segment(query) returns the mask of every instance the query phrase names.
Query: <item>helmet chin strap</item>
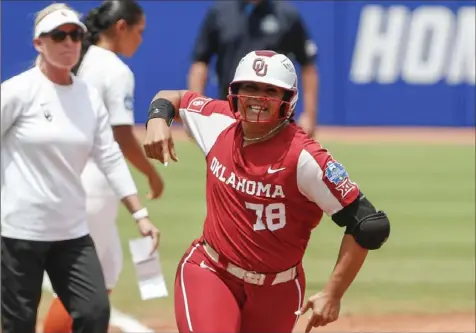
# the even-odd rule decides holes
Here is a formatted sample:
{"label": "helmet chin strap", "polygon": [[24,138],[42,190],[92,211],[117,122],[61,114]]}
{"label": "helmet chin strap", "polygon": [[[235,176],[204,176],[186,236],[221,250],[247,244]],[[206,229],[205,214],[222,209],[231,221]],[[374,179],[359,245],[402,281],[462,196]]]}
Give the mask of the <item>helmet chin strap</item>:
{"label": "helmet chin strap", "polygon": [[244,141],[251,142],[255,142],[263,140],[268,138],[271,136],[286,125],[289,124],[289,119],[286,119],[265,134],[259,137],[253,138],[249,138],[244,135],[243,137]]}

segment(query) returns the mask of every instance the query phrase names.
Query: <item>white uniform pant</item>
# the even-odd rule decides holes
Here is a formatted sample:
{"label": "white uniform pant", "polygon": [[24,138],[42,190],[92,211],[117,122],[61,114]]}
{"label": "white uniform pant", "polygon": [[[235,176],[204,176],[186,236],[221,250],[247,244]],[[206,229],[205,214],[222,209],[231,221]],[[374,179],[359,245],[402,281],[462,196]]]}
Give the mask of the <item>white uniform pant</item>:
{"label": "white uniform pant", "polygon": [[88,196],[86,204],[87,208],[87,215],[91,238],[93,238],[98,256],[102,267],[107,289],[110,290],[114,288],[119,278],[123,265],[123,255],[120,237],[116,222],[118,212],[119,204],[117,197],[113,196]]}
{"label": "white uniform pant", "polygon": [[86,202],[87,218],[91,237],[93,238],[98,256],[102,267],[105,279],[107,289],[113,289],[118,281],[123,265],[123,256],[120,238],[116,222],[120,200],[117,197],[110,186],[106,178],[94,161],[90,160],[86,165],[82,175],[82,181],[86,194]]}

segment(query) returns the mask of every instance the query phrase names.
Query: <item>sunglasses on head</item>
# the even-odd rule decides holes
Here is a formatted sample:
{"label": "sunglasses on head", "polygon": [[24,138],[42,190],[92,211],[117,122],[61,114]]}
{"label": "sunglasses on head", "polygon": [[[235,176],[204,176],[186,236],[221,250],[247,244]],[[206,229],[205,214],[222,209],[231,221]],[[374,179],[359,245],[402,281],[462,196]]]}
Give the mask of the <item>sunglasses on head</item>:
{"label": "sunglasses on head", "polygon": [[53,41],[57,42],[61,42],[64,41],[69,35],[73,42],[78,42],[83,40],[84,36],[84,32],[80,29],[76,29],[68,32],[60,30],[54,30],[48,33],[44,34],[44,36],[49,36]]}

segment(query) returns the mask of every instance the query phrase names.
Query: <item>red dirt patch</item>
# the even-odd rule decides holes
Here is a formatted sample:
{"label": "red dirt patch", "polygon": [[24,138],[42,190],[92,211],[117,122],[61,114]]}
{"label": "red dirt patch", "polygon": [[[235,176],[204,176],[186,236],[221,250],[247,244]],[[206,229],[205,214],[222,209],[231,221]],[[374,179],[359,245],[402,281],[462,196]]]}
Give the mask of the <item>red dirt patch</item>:
{"label": "red dirt patch", "polygon": [[[356,316],[350,315],[342,316],[337,322],[327,325],[326,327],[314,328],[312,332],[403,332],[430,332],[434,333],[443,332],[452,332],[456,333],[469,332],[475,332],[475,315],[468,313],[458,313],[454,314],[442,314],[436,315],[420,314],[407,314],[372,316]],[[159,320],[148,320],[144,324],[152,328],[156,332],[176,332],[177,330],[175,323],[169,323]],[[306,315],[299,320],[294,332],[304,332],[306,327],[307,322]]]}
{"label": "red dirt patch", "polygon": [[[419,314],[409,314],[377,316],[356,316],[348,315],[341,318],[336,322],[315,331],[324,332],[436,332],[474,332],[475,328],[475,314],[467,314],[441,314],[437,315]],[[304,332],[306,327],[307,322],[306,318],[302,318],[298,323],[295,332]]]}
{"label": "red dirt patch", "polygon": [[[467,313],[453,313],[451,314],[440,314],[436,315],[422,314],[405,314],[374,316],[348,315],[342,316],[337,322],[327,325],[326,327],[314,328],[311,332],[338,332],[342,333],[347,332],[384,332],[419,333],[423,332],[440,333],[447,332],[458,333],[475,332],[476,323],[475,314]],[[157,332],[177,332],[177,328],[173,319],[166,320],[154,319],[143,321],[143,324]],[[297,322],[294,332],[299,333],[304,332],[306,327],[307,322],[306,315]],[[122,331],[116,328],[111,328],[110,333],[121,333]],[[42,324],[40,321],[37,326],[37,331],[41,333]]]}

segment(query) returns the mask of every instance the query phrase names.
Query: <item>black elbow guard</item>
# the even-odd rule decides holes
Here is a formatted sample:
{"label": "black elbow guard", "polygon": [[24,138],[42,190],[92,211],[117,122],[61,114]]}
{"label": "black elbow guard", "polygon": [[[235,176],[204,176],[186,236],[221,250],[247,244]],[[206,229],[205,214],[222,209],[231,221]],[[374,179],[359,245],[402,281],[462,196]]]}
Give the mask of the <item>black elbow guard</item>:
{"label": "black elbow guard", "polygon": [[380,211],[376,213],[368,216],[359,221],[354,227],[348,226],[346,230],[346,234],[351,234],[355,239],[358,244],[364,248],[371,250],[379,249],[387,240],[390,234],[390,222],[384,211]]}
{"label": "black elbow guard", "polygon": [[363,194],[360,194],[358,198],[339,212],[333,215],[332,218],[335,223],[341,227],[346,227],[345,234],[351,234],[359,245],[366,249],[371,250],[379,249],[386,241],[390,234],[390,222],[384,211],[376,211],[374,207]]}
{"label": "black elbow guard", "polygon": [[167,125],[170,126],[175,116],[175,108],[173,104],[168,100],[164,98],[158,98],[151,103],[149,108],[148,115],[148,119],[146,123],[146,129],[147,127],[147,122],[154,118],[160,118],[166,120]]}

